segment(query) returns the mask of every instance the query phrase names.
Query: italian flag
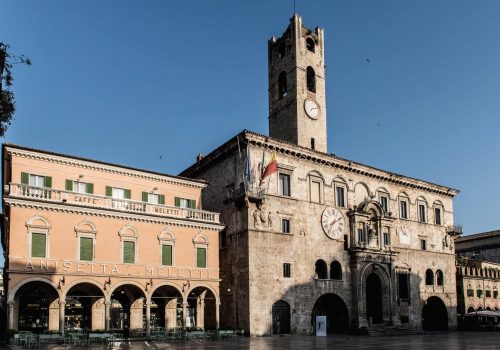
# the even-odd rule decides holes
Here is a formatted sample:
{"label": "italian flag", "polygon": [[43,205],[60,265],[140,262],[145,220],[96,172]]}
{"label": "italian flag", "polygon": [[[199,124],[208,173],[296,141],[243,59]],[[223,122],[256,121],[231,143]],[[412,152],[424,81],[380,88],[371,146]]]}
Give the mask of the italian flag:
{"label": "italian flag", "polygon": [[268,165],[266,167],[261,177],[261,184],[264,179],[277,172],[277,162],[275,157],[275,153],[273,152],[272,158]]}

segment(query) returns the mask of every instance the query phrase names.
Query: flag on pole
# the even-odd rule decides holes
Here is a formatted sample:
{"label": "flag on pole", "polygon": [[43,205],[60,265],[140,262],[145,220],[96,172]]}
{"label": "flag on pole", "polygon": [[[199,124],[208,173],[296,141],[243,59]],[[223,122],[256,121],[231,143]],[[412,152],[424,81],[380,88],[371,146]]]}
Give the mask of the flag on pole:
{"label": "flag on pole", "polygon": [[245,175],[245,179],[247,183],[252,183],[251,168],[251,164],[250,151],[248,146],[247,144],[246,152],[246,156]]}
{"label": "flag on pole", "polygon": [[277,172],[277,163],[275,155],[275,153],[273,152],[271,161],[270,162],[265,169],[261,177],[261,184],[264,179]]}

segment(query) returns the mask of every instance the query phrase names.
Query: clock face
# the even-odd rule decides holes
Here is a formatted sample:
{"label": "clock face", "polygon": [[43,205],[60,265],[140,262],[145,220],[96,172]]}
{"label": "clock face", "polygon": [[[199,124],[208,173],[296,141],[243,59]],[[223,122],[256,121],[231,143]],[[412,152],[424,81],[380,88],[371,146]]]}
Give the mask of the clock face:
{"label": "clock face", "polygon": [[307,115],[312,119],[316,119],[318,118],[320,113],[320,109],[319,104],[315,101],[310,99],[306,99],[304,103],[304,108]]}
{"label": "clock face", "polygon": [[322,227],[324,231],[327,236],[333,239],[337,239],[343,234],[345,227],[344,217],[342,213],[337,208],[329,207],[324,210],[322,216],[321,221]]}

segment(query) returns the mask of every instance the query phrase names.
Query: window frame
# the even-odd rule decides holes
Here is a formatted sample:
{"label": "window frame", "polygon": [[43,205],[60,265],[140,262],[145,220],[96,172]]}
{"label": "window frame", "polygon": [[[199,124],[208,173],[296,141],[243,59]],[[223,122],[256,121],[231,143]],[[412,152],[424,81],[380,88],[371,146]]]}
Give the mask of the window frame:
{"label": "window frame", "polygon": [[[174,266],[174,251],[175,251],[173,242],[169,241],[164,241],[160,242],[160,266],[170,266],[168,267]],[[166,264],[163,263],[163,247],[166,246],[170,247],[171,251],[170,258],[171,258],[170,265]]]}
{"label": "window frame", "polygon": [[[399,211],[399,218],[405,220],[409,220],[409,208],[410,210],[409,198],[405,196],[400,196],[398,197]],[[403,203],[405,203],[405,207],[404,214],[406,215],[403,215]]]}
{"label": "window frame", "polygon": [[[443,206],[439,205],[436,205],[434,208],[434,224],[437,225],[442,226],[443,224],[443,213],[444,211]],[[439,215],[437,215],[436,211],[439,211]]]}
{"label": "window frame", "polygon": [[[26,223],[27,231],[26,240],[27,238],[27,252],[26,256],[35,259],[49,259],[51,255],[50,254],[50,236],[51,226],[48,221],[48,220],[41,216],[35,215],[29,219]],[[32,257],[32,233],[45,234],[45,257],[41,258],[42,257]],[[33,224],[37,221],[40,221],[44,223],[40,225]]]}
{"label": "window frame", "polygon": [[427,205],[424,201],[418,200],[417,203],[417,214],[418,222],[421,223],[427,223],[428,221],[428,214]]}
{"label": "window frame", "polygon": [[[138,240],[139,236],[137,231],[132,225],[128,224],[121,229],[119,233],[121,242],[120,243],[120,252],[121,256],[120,258],[123,264],[139,264],[138,253],[139,249],[138,248]],[[124,242],[134,242],[134,263],[126,263],[124,260],[124,253],[125,253],[124,249],[125,245]]]}
{"label": "window frame", "polygon": [[[88,234],[78,234],[77,238],[78,244],[77,250],[78,256],[78,261],[88,262],[92,262],[95,261],[95,236]],[[81,242],[82,238],[85,239],[90,239],[92,242],[92,256],[91,260],[83,260],[81,257]]]}
{"label": "window frame", "polygon": [[[291,219],[289,218],[281,218],[281,228],[280,232],[283,234],[285,234],[290,235],[292,230],[291,227]],[[288,228],[288,232],[284,231],[285,227],[287,227]],[[287,223],[286,225],[284,224]]]}
{"label": "window frame", "polygon": [[429,250],[427,248],[427,239],[425,238],[420,238],[420,249],[421,251],[425,251]]}
{"label": "window frame", "polygon": [[[344,184],[340,183],[336,183],[334,184],[335,196],[335,205],[340,208],[346,208],[347,206],[347,198],[346,200],[347,186]],[[342,194],[342,203],[339,203],[339,197],[340,199],[339,193],[339,189],[341,189],[343,193]]]}
{"label": "window frame", "polygon": [[[315,203],[322,204],[323,202],[323,180],[319,177],[310,175],[309,178],[309,199],[311,203]],[[317,184],[318,186],[318,201],[313,201],[313,183]]]}
{"label": "window frame", "polygon": [[[278,173],[278,195],[284,197],[288,197],[288,198],[292,197],[291,180],[292,178],[290,173],[279,170]],[[282,182],[282,177],[288,179],[288,189],[287,193],[285,193],[284,188],[284,182]]]}
{"label": "window frame", "polygon": [[162,246],[165,245],[170,245],[172,250],[172,265],[170,265],[171,266],[175,266],[175,257],[176,259],[175,250],[175,243],[176,239],[173,233],[168,230],[164,230],[157,236],[159,245],[159,266],[169,266],[169,265],[163,265],[163,250]]}
{"label": "window frame", "polygon": [[[384,214],[386,214],[390,212],[390,208],[389,199],[390,201],[389,195],[388,193],[383,191],[379,191],[379,203],[383,210],[384,210]],[[385,205],[384,207],[383,200],[381,199],[385,199]]]}
{"label": "window frame", "polygon": [[[195,248],[195,267],[199,269],[204,269],[208,268],[208,247],[206,246],[197,245]],[[205,251],[205,266],[198,266],[198,250],[202,250]]]}
{"label": "window frame", "polygon": [[282,278],[292,278],[292,269],[291,271],[292,264],[287,262],[284,262],[282,265]]}

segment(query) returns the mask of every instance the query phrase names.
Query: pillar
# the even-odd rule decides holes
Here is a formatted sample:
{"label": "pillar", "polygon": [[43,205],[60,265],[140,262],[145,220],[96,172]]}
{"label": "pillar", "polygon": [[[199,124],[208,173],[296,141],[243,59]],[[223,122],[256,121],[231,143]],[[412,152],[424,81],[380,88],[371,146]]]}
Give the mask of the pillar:
{"label": "pillar", "polygon": [[215,308],[216,316],[216,329],[219,329],[220,327],[220,320],[219,322],[220,318],[219,313],[220,304],[217,300],[216,302]]}
{"label": "pillar", "polygon": [[188,303],[187,301],[184,301],[183,304],[182,314],[183,320],[182,328],[184,332],[186,329],[186,321],[189,316],[187,313],[187,309]]}
{"label": "pillar", "polygon": [[105,304],[105,330],[108,331],[110,330],[110,317],[111,305],[111,301],[106,301]]}
{"label": "pillar", "polygon": [[146,334],[148,335],[150,334],[151,322],[151,316],[150,312],[151,312],[150,308],[151,302],[146,302]]}
{"label": "pillar", "polygon": [[13,302],[8,302],[8,329],[13,329],[17,330],[18,329],[17,325],[18,326],[15,322],[14,311],[15,302],[11,301]]}
{"label": "pillar", "polygon": [[64,300],[60,300],[59,303],[59,332],[63,335],[64,335],[65,317],[65,309],[66,301]]}

